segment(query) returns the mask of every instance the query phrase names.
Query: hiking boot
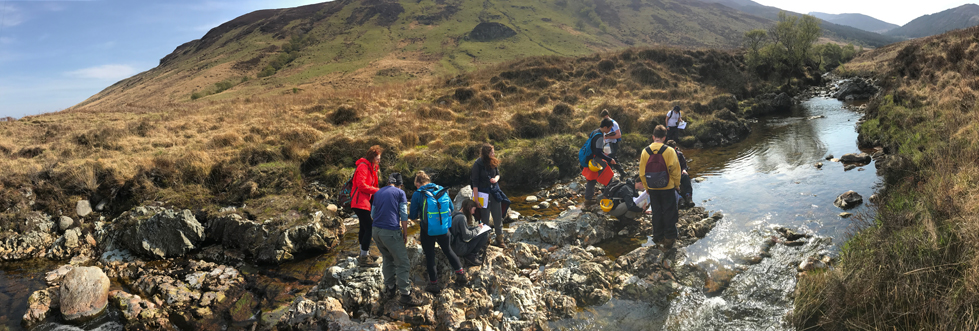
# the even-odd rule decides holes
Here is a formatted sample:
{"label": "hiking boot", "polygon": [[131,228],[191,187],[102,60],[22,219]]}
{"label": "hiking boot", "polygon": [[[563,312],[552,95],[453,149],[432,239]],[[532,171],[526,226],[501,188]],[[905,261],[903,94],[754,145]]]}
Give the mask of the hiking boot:
{"label": "hiking boot", "polygon": [[664,251],[672,250],[676,240],[676,239],[664,239],[662,242],[662,246]]}
{"label": "hiking boot", "polygon": [[482,259],[476,256],[476,254],[472,254],[463,258],[464,262],[468,265],[471,266],[481,266],[483,263]]}
{"label": "hiking boot", "polygon": [[507,247],[507,245],[505,244],[503,239],[502,236],[497,236],[496,242],[496,246],[501,247],[499,248],[506,249]]}
{"label": "hiking boot", "polygon": [[464,286],[468,284],[469,283],[469,279],[467,274],[463,272],[464,273],[456,273],[455,278],[455,283],[460,286]]}
{"label": "hiking boot", "polygon": [[439,294],[443,288],[442,287],[440,283],[436,282],[431,282],[425,287],[425,291],[435,294]]}
{"label": "hiking boot", "polygon": [[377,261],[378,259],[377,257],[369,256],[371,255],[367,255],[365,256],[358,256],[357,261],[358,261],[358,265],[364,267],[377,267],[378,265]]}
{"label": "hiking boot", "polygon": [[413,307],[422,306],[429,304],[428,300],[411,295],[402,295],[400,296],[399,303],[405,306],[409,306]]}
{"label": "hiking boot", "polygon": [[383,293],[382,295],[386,298],[388,298],[392,299],[396,298],[398,294],[398,290],[395,286],[391,286],[393,287],[386,288]]}

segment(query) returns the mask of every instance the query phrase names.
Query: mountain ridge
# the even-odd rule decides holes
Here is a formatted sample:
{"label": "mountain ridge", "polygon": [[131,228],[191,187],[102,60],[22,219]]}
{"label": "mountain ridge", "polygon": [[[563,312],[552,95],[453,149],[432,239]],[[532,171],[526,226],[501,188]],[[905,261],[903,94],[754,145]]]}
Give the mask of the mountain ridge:
{"label": "mountain ridge", "polygon": [[819,12],[811,12],[808,14],[822,20],[836,24],[848,26],[875,33],[883,33],[901,26],[880,20],[871,16],[857,13],[853,13],[831,14]]}
{"label": "mountain ridge", "polygon": [[917,38],[941,34],[950,31],[969,27],[979,25],[979,5],[975,4],[966,4],[961,6],[949,9],[936,13],[921,16],[915,19],[901,27],[886,32],[886,35],[907,38]]}

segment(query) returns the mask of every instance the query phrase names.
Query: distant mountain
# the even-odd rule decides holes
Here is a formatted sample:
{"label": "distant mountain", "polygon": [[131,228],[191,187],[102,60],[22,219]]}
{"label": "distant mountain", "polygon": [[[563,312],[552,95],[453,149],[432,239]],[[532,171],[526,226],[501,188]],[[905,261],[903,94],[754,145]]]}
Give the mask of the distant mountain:
{"label": "distant mountain", "polygon": [[159,100],[224,99],[242,95],[261,96],[324,88],[343,89],[419,78],[463,73],[485,66],[532,56],[579,56],[631,46],[662,45],[702,48],[739,48],[744,32],[768,26],[771,21],[720,5],[689,0],[561,0],[547,1],[503,0],[446,0],[430,1],[408,0],[337,0],[294,8],[262,10],[244,15],[212,29],[200,39],[187,42],[162,59],[159,66],[113,85],[85,101],[82,105],[121,104],[135,100]]}
{"label": "distant mountain", "polygon": [[867,31],[878,33],[882,33],[900,27],[899,25],[888,23],[867,15],[854,13],[832,14],[817,12],[810,12],[809,15],[816,17],[828,22],[852,27]]}
{"label": "distant mountain", "polygon": [[[902,39],[894,37],[887,36],[848,26],[837,24],[823,20],[822,27],[824,31],[824,36],[835,40],[851,42],[857,45],[861,45],[874,47],[878,47],[900,41]],[[752,15],[772,20],[777,20],[779,12],[784,10],[774,7],[762,5],[750,0],[701,0],[701,1],[720,4]],[[785,11],[793,15],[803,15],[795,12]]]}
{"label": "distant mountain", "polygon": [[889,31],[884,34],[891,36],[907,38],[916,38],[940,34],[949,31],[979,25],[979,5],[973,4],[968,4],[933,14],[921,16],[901,27]]}

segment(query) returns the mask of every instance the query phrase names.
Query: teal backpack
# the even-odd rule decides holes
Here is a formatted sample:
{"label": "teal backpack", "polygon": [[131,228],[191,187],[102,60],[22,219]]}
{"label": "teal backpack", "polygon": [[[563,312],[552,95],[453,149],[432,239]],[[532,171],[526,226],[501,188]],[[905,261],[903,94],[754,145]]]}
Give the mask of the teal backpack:
{"label": "teal backpack", "polygon": [[596,137],[600,137],[605,138],[601,131],[597,130],[592,132],[589,137],[586,141],[585,145],[580,148],[579,153],[579,163],[582,168],[588,168],[588,161],[592,158],[591,147]]}
{"label": "teal backpack", "polygon": [[422,208],[427,224],[427,231],[429,236],[435,236],[447,234],[452,222],[452,213],[453,205],[448,193],[448,189],[434,184],[429,184],[420,189],[425,196],[425,201]]}

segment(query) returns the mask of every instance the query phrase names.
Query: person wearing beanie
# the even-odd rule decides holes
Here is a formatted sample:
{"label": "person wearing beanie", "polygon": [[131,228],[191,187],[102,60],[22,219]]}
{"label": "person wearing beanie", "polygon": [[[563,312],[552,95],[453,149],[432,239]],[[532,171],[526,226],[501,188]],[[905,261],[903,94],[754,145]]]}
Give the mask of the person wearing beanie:
{"label": "person wearing beanie", "polygon": [[426,304],[423,299],[411,296],[410,277],[409,273],[410,267],[406,246],[408,221],[407,198],[403,190],[403,179],[400,173],[395,172],[389,175],[388,185],[378,190],[374,195],[374,201],[371,211],[373,222],[372,237],[382,256],[381,268],[385,294],[393,298],[397,293],[401,294],[399,302],[407,306],[418,306]]}

